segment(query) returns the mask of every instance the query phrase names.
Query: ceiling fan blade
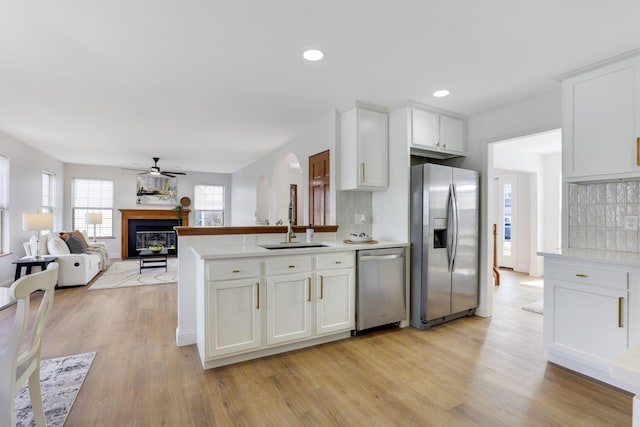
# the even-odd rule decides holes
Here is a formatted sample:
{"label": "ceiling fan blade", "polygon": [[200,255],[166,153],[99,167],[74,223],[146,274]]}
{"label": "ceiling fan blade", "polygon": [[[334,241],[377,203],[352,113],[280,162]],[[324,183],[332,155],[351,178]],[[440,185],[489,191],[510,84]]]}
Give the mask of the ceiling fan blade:
{"label": "ceiling fan blade", "polygon": [[169,171],[164,171],[164,173],[167,173],[177,175],[185,175],[187,174],[183,172]]}
{"label": "ceiling fan blade", "polygon": [[160,174],[163,176],[172,177],[170,178],[175,178],[175,175],[173,175],[167,172],[161,172]]}
{"label": "ceiling fan blade", "polygon": [[129,168],[120,168],[123,170],[137,171],[139,172],[143,171],[147,171],[147,169],[141,169],[137,168],[139,169]]}

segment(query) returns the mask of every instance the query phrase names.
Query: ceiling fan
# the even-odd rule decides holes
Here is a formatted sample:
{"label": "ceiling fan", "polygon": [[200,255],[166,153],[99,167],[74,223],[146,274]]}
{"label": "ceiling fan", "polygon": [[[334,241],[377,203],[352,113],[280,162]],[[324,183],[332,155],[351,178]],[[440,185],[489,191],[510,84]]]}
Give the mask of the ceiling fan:
{"label": "ceiling fan", "polygon": [[140,175],[148,175],[146,174],[160,176],[175,177],[175,175],[187,175],[183,172],[169,171],[161,171],[158,165],[159,157],[153,157],[154,165],[150,167],[150,168],[146,170],[142,169],[138,169],[124,168],[122,169],[128,170],[141,171]]}

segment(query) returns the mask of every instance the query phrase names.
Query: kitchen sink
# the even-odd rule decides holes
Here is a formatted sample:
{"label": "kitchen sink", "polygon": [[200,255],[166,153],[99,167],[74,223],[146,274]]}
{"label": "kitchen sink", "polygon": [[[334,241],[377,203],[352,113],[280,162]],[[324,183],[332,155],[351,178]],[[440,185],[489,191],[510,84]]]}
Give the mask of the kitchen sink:
{"label": "kitchen sink", "polygon": [[273,244],[258,245],[266,249],[287,249],[308,248],[327,247],[328,245],[322,243],[302,242],[292,242],[290,243],[285,242]]}

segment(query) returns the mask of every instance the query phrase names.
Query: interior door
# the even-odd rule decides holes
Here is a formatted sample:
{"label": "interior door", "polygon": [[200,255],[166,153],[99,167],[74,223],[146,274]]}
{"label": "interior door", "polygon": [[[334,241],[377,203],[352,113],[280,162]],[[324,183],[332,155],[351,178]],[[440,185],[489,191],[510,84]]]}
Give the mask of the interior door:
{"label": "interior door", "polygon": [[309,220],[310,224],[317,225],[326,225],[329,218],[329,201],[330,179],[330,150],[325,151],[309,157],[309,199],[310,197]]}
{"label": "interior door", "polygon": [[498,176],[498,209],[497,240],[497,254],[498,266],[513,269],[515,265],[515,251],[516,247],[515,242],[516,236],[514,232],[515,214],[514,197],[516,189],[515,184],[516,182],[515,175],[511,174]]}

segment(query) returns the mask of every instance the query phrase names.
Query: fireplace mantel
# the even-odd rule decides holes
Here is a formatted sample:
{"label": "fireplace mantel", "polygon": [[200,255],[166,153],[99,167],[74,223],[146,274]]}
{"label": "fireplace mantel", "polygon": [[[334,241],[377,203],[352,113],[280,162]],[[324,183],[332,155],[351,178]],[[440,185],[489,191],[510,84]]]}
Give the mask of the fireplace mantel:
{"label": "fireplace mantel", "polygon": [[[129,220],[144,219],[157,219],[161,220],[172,219],[178,219],[178,211],[174,209],[164,209],[160,210],[156,209],[118,209],[121,213],[121,256],[124,259],[129,257],[127,240],[129,232]],[[188,215],[191,210],[185,209],[180,210],[180,216],[183,226],[188,226]]]}

